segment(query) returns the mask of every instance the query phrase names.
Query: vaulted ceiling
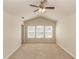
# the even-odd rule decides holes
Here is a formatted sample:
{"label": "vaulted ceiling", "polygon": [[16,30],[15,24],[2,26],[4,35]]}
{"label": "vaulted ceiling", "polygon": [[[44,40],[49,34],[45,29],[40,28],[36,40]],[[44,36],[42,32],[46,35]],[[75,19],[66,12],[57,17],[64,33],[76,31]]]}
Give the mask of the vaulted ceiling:
{"label": "vaulted ceiling", "polygon": [[39,15],[51,18],[55,19],[59,19],[57,18],[60,17],[72,14],[73,13],[75,13],[75,0],[47,0],[48,2],[48,6],[55,6],[55,10],[46,10],[46,13],[42,14],[41,14],[38,12],[34,13],[33,11],[37,9],[28,5],[33,4],[38,5],[40,0],[4,0],[4,11],[6,11],[15,15],[22,17],[23,16],[27,19],[29,19],[33,17],[39,16]]}

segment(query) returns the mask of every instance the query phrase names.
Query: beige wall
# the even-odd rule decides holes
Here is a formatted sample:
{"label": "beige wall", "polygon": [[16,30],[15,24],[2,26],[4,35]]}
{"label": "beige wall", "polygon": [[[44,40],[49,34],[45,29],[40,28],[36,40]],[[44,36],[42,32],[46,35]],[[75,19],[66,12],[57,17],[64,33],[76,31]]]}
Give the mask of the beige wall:
{"label": "beige wall", "polygon": [[[24,42],[55,42],[55,28],[56,22],[45,18],[43,17],[36,17],[36,18],[25,21],[24,22],[25,27],[24,25],[25,29],[25,33],[24,31],[25,35]],[[50,26],[48,25],[53,26],[54,26],[54,32],[53,30],[54,33],[53,38],[49,39],[41,38],[42,39],[35,38],[31,40],[32,39],[28,40],[27,35],[27,26],[29,25],[36,25],[34,26],[41,25],[45,25]]]}
{"label": "beige wall", "polygon": [[56,41],[59,46],[60,46],[66,51],[74,57],[75,57],[76,53],[75,55],[76,50],[75,52],[76,48],[76,43],[75,45],[76,41],[76,37],[74,36],[76,36],[75,32],[76,34],[75,30],[76,32],[75,28],[76,30],[75,26],[76,28],[75,24],[76,26],[75,21],[76,21],[75,16],[76,18],[75,14],[71,14],[73,15],[70,15],[60,19],[57,23],[56,30],[56,38],[57,40]]}
{"label": "beige wall", "polygon": [[21,27],[20,29],[21,25],[20,27],[20,21],[16,18],[18,17],[4,11],[4,41],[3,39],[4,43],[4,49],[3,47],[4,51],[4,59],[7,59],[16,49],[20,47],[21,43]]}

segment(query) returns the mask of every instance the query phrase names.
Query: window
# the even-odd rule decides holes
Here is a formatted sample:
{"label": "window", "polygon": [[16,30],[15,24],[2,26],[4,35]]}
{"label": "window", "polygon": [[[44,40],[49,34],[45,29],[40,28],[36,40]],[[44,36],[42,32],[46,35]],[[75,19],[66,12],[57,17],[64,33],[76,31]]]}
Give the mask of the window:
{"label": "window", "polygon": [[36,26],[36,38],[44,38],[44,26]]}
{"label": "window", "polygon": [[35,38],[35,26],[28,26],[27,30],[28,28],[27,35],[28,33],[28,38]]}
{"label": "window", "polygon": [[53,31],[52,33],[53,29],[52,31],[52,26],[45,26],[45,38],[52,38],[53,34],[52,35]]}
{"label": "window", "polygon": [[28,38],[53,38],[53,27],[51,26],[28,26],[27,30],[28,28],[27,34]]}

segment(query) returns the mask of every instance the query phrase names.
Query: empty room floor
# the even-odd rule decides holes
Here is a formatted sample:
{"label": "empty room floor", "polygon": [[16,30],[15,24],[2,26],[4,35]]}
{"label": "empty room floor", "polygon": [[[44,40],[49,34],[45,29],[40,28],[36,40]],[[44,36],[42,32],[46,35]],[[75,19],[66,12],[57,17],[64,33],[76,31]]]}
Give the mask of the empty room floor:
{"label": "empty room floor", "polygon": [[49,43],[51,44],[45,43],[25,43],[27,44],[22,44],[22,46],[12,55],[7,59],[75,59],[73,58],[62,49],[57,45],[54,43]]}

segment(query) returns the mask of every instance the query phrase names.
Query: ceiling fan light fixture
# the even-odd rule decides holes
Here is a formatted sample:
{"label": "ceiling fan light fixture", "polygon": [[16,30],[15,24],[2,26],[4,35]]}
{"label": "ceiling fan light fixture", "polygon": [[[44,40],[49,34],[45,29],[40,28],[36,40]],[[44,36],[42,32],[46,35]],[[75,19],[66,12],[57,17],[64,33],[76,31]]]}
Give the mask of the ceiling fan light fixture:
{"label": "ceiling fan light fixture", "polygon": [[39,8],[39,12],[42,13],[43,13],[47,10],[45,8],[41,9],[43,8]]}
{"label": "ceiling fan light fixture", "polygon": [[42,12],[43,14],[46,10],[44,7],[42,10]]}

